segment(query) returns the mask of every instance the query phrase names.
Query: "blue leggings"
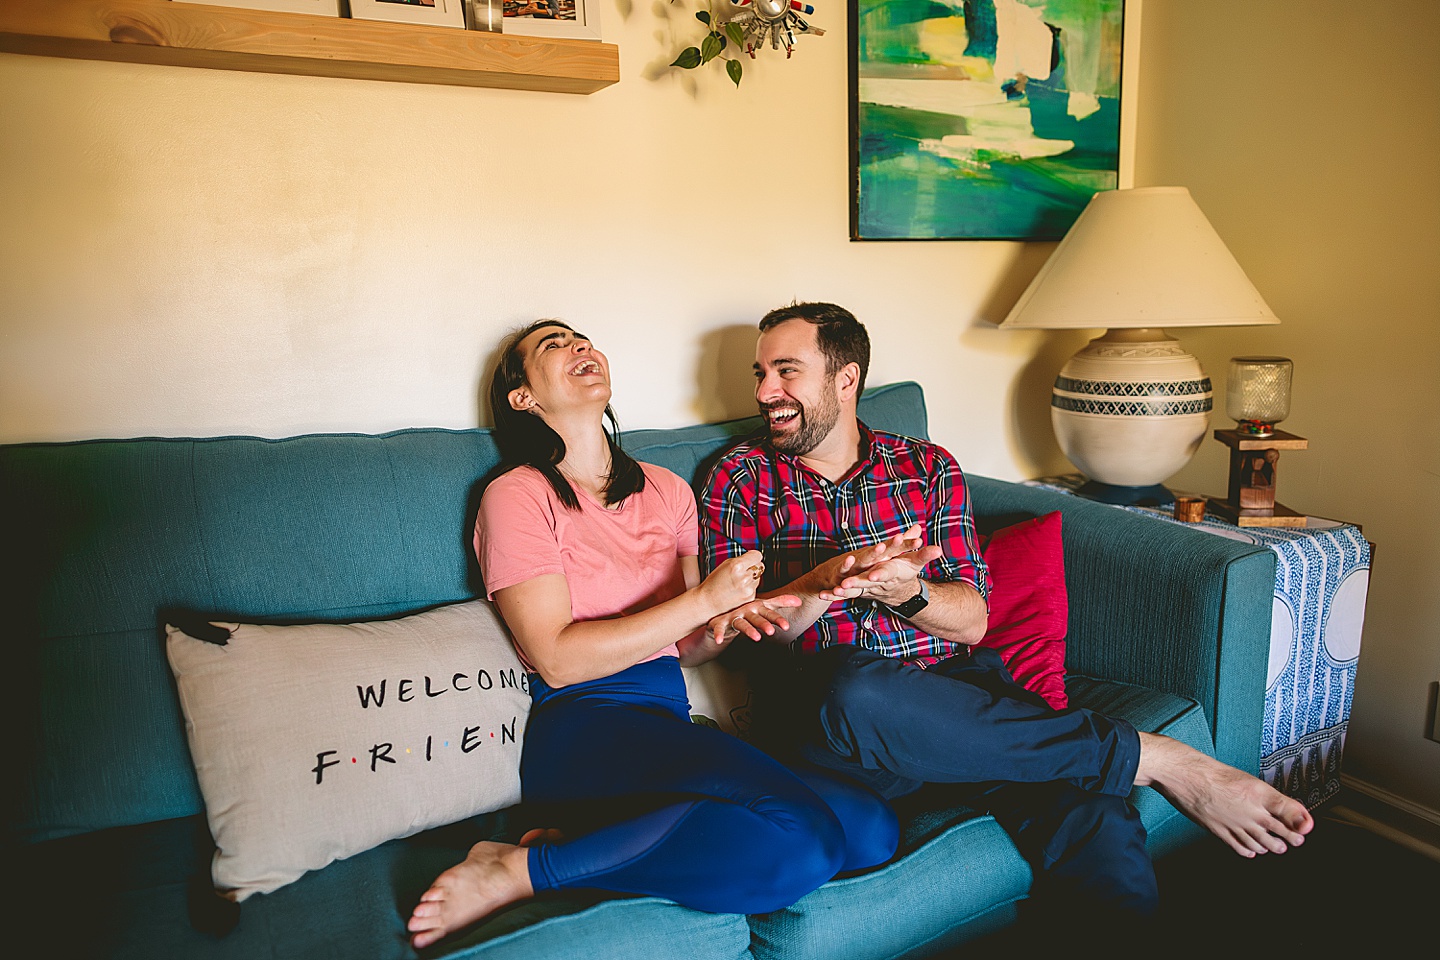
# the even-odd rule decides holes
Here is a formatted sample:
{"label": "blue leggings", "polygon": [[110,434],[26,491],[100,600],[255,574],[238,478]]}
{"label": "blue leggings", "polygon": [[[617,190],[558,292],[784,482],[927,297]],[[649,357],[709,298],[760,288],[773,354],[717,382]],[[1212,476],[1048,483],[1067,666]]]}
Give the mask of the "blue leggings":
{"label": "blue leggings", "polygon": [[523,799],[568,837],[563,843],[532,846],[528,857],[534,891],[585,888],[659,896],[695,909],[723,913],[763,913],[786,907],[839,873],[878,865],[895,854],[899,828],[892,809],[873,791],[818,769],[791,769],[725,732],[690,722],[683,676],[674,657],[644,662],[607,678],[553,690],[532,674],[532,710],[526,730],[521,769]]}

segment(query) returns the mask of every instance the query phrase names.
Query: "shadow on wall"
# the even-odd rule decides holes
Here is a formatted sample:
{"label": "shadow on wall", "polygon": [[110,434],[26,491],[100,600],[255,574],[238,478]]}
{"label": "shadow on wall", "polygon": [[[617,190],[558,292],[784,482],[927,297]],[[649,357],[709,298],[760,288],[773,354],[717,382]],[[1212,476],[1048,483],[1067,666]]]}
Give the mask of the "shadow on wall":
{"label": "shadow on wall", "polygon": [[701,422],[714,422],[756,415],[752,372],[758,331],[754,325],[733,324],[708,332],[702,337],[695,380],[698,388],[691,406]]}
{"label": "shadow on wall", "polygon": [[1041,346],[1019,372],[1012,384],[1009,404],[1012,444],[1015,458],[1030,474],[1038,476],[1072,472],[1076,469],[1061,452],[1055,436],[1050,410],[1050,398],[1056,375],[1073,354],[1091,339],[1087,331],[1042,331]]}
{"label": "shadow on wall", "polygon": [[476,397],[478,415],[476,421],[477,425],[483,428],[493,428],[494,422],[493,413],[490,408],[489,395],[491,380],[498,362],[502,343],[514,332],[524,327],[526,323],[518,323],[506,328],[503,334],[481,348]]}

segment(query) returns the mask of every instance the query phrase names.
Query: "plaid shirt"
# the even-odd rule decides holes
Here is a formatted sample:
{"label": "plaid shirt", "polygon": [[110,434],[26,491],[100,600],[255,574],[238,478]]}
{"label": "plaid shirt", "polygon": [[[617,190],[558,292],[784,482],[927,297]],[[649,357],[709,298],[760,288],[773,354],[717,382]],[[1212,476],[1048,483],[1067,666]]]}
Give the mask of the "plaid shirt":
{"label": "plaid shirt", "polygon": [[[777,452],[762,440],[746,440],[727,453],[712,469],[702,492],[701,557],[707,573],[727,559],[757,548],[765,554],[766,569],[761,589],[775,590],[836,555],[886,540],[917,522],[924,526],[925,543],[941,546],[944,555],[926,567],[921,576],[933,582],[964,582],[988,599],[989,577],[976,543],[965,480],[956,460],[941,447],[919,440],[872,430],[861,424],[861,460],[836,484],[803,466],[797,458]],[[805,653],[840,644],[854,644],[925,667],[962,651],[965,645],[928,634],[877,601],[861,598],[837,602],[794,642]]]}

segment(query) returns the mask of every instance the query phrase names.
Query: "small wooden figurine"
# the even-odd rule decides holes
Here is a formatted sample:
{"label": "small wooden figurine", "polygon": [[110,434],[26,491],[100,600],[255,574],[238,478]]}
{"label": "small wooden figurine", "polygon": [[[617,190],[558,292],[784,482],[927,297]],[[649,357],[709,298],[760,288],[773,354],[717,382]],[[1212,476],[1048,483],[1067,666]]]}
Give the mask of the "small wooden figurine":
{"label": "small wooden figurine", "polygon": [[1237,526],[1306,527],[1307,518],[1278,503],[1275,496],[1279,457],[1282,450],[1302,450],[1308,448],[1308,439],[1277,430],[1267,437],[1249,436],[1233,430],[1214,430],[1214,437],[1231,448],[1228,490],[1227,499],[1210,503],[1211,511]]}

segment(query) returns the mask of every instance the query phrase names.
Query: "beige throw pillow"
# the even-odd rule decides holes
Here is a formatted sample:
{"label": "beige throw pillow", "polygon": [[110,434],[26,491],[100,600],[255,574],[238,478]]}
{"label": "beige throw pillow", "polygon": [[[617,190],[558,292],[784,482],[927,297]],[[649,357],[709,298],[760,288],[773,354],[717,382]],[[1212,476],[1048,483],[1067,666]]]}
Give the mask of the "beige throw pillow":
{"label": "beige throw pillow", "polygon": [[216,848],[212,872],[217,891],[234,900],[277,889],[306,873],[394,839],[519,802],[519,759],[530,703],[527,678],[496,611],[481,599],[384,622],[284,626],[217,623],[219,643],[195,638],[167,624],[167,652],[177,683],[191,751]]}

